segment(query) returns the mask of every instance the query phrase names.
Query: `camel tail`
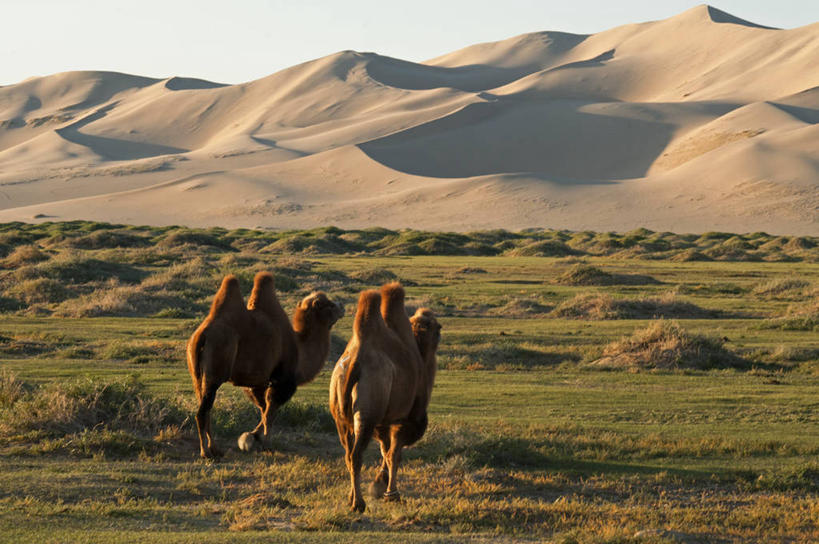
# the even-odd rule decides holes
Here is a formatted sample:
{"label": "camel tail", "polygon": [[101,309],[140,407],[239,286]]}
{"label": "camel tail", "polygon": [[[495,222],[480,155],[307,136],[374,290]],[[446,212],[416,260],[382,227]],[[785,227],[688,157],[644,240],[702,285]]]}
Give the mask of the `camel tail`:
{"label": "camel tail", "polygon": [[356,362],[351,360],[348,364],[348,368],[345,377],[343,394],[340,396],[341,412],[348,421],[352,421],[352,389],[358,382],[360,378],[360,366]]}
{"label": "camel tail", "polygon": [[201,331],[197,331],[188,343],[187,350],[187,359],[189,372],[192,378],[197,399],[201,401],[203,392],[201,387],[203,374],[202,367],[202,361],[205,342],[205,336]]}

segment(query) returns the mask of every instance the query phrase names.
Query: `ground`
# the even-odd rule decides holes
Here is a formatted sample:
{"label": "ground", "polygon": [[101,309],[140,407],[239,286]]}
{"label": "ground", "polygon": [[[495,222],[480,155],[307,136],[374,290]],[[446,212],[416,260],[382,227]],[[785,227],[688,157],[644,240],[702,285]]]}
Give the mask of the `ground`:
{"label": "ground", "polygon": [[[0,319],[0,542],[327,542],[353,538],[364,542],[517,541],[584,542],[813,542],[819,540],[819,333],[811,308],[819,266],[809,254],[789,262],[648,260],[602,252],[552,257],[457,255],[376,255],[368,252],[283,255],[246,247],[188,245],[123,248],[77,248],[76,233],[26,239],[9,242],[2,279],[7,310]],[[192,415],[195,403],[184,360],[184,342],[204,314],[220,275],[233,266],[247,279],[258,267],[275,269],[288,312],[306,289],[322,288],[349,308],[335,328],[332,354],[337,357],[350,334],[356,292],[397,276],[408,287],[408,305],[432,305],[444,327],[427,436],[407,452],[400,473],[401,504],[369,500],[365,514],[350,513],[345,505],[348,479],[327,405],[328,369],[299,391],[278,417],[273,453],[239,454],[235,438],[255,425],[255,411],[239,391],[228,385],[220,390],[215,409],[216,440],[231,450],[215,464],[199,460]],[[647,300],[665,300],[666,306],[650,306],[688,332],[711,337],[739,359],[725,367],[657,369],[641,367],[601,370],[593,364],[607,347],[656,321],[654,314],[638,319],[571,319],[554,317],[553,309],[581,294],[601,294],[643,309]],[[25,285],[47,268],[64,289],[27,304]],[[20,263],[10,258],[19,245],[34,245],[47,256]],[[372,445],[367,456],[367,480],[373,477],[378,451]],[[106,262],[116,282],[92,274]],[[588,267],[604,272],[588,285]],[[685,318],[693,306],[707,317]],[[129,295],[129,306],[109,301]]]}

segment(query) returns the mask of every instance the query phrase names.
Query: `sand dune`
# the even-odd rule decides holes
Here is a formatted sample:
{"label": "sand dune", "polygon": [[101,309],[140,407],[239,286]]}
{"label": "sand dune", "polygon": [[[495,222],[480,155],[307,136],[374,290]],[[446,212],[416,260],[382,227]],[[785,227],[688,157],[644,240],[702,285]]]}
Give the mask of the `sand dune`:
{"label": "sand dune", "polygon": [[726,230],[819,235],[819,23],[789,30],[771,29],[703,5],[665,20],[619,27],[593,35],[539,32],[472,46],[418,64],[373,53],[343,51],[243,84],[229,85],[181,76],[162,80],[109,72],[66,72],[0,88],[0,220],[93,219],[132,223],[210,225],[282,228],[324,224],[449,229],[548,227],[579,229],[627,230],[640,226],[661,230]]}

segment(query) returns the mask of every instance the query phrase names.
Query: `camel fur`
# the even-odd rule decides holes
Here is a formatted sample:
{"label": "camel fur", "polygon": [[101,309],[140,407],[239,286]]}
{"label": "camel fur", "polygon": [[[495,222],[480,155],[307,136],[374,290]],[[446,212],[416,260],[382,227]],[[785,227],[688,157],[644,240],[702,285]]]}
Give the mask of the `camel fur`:
{"label": "camel fur", "polygon": [[215,297],[209,314],[189,339],[187,350],[188,366],[199,405],[196,416],[201,456],[207,458],[222,456],[214,443],[211,429],[210,414],[218,388],[226,381],[242,388],[261,411],[261,421],[253,431],[243,434],[239,442],[241,449],[251,449],[259,444],[268,446],[272,420],[279,407],[290,399],[298,386],[314,378],[326,360],[329,350],[331,326],[343,315],[343,308],[330,300],[323,292],[309,294],[296,308],[293,327],[275,295],[273,275],[262,271],[254,277],[254,285],[247,307],[242,298],[237,277],[230,275],[225,277]]}
{"label": "camel fur", "polygon": [[351,479],[349,505],[353,510],[361,512],[367,507],[360,489],[360,475],[363,452],[373,436],[380,442],[383,459],[382,472],[386,487],[383,497],[392,500],[399,500],[396,477],[402,448],[418,440],[426,429],[427,418],[426,414],[434,373],[429,371],[419,348],[419,341],[414,334],[404,306],[404,289],[399,283],[384,285],[380,292],[372,290],[361,292],[355,318],[352,337],[333,371],[330,388],[330,409],[335,421],[340,440],[345,449],[345,460]]}

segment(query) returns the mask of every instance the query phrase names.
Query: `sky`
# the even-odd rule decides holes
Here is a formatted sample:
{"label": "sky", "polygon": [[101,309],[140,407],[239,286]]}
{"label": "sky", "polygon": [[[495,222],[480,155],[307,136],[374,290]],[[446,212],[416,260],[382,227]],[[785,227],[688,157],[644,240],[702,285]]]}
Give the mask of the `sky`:
{"label": "sky", "polygon": [[[196,77],[224,83],[238,83],[263,77],[287,67],[346,49],[375,52],[412,61],[426,60],[476,43],[499,40],[529,32],[549,30],[589,34],[624,24],[668,18],[702,2],[678,0],[559,0],[515,0],[489,1],[459,0],[414,0],[407,2],[376,0],[321,1],[313,0],[106,0],[3,0],[0,9],[4,22],[0,38],[0,85],[14,84],[26,78],[73,70],[108,70],[161,78],[173,76]],[[736,16],[766,26],[791,28],[819,22],[819,1],[810,0],[712,0],[711,5]]]}

